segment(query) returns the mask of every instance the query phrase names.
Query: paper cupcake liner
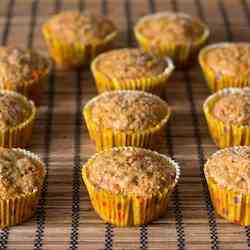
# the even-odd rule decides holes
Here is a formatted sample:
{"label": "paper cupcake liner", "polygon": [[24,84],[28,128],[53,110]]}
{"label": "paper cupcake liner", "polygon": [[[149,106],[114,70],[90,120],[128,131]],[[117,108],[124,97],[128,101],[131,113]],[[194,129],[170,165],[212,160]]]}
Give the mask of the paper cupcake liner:
{"label": "paper cupcake liner", "polygon": [[[171,186],[167,187],[161,192],[156,193],[146,197],[134,196],[136,195],[127,196],[120,194],[113,194],[107,191],[98,189],[94,187],[88,179],[85,166],[83,166],[82,171],[82,176],[85,184],[87,188],[92,205],[99,216],[105,221],[112,224],[123,227],[128,226],[133,226],[145,224],[149,223],[154,220],[158,218],[166,212],[169,201],[170,196],[179,179],[180,173],[180,168],[178,164],[174,161],[164,155],[160,155],[158,152],[151,151],[151,152],[165,158],[169,163],[175,167],[176,171],[176,177],[174,182]],[[133,150],[133,147],[120,147],[118,148],[114,148],[111,150]],[[91,165],[98,154],[95,154],[87,163],[86,165]],[[148,150],[144,149],[146,151],[150,151]]]}
{"label": "paper cupcake liner", "polygon": [[246,145],[250,145],[250,126],[244,125],[227,124],[213,116],[212,109],[215,103],[222,97],[229,94],[237,93],[241,93],[243,89],[235,88],[228,88],[220,91],[208,97],[204,103],[203,106],[204,113],[206,118],[210,133],[214,141],[218,147],[223,148],[233,146],[242,145],[242,146]]}
{"label": "paper cupcake liner", "polygon": [[[34,215],[39,200],[43,182],[41,182],[41,186],[39,191],[34,192],[26,194],[20,195],[16,197],[4,200],[5,199],[0,199],[0,227],[1,229],[7,227],[23,223]],[[15,150],[23,153],[29,157],[35,160],[39,164],[44,165],[38,156],[28,151],[21,149],[15,149]],[[46,173],[45,167],[44,166],[45,173]],[[43,179],[45,175],[45,174],[44,174]]]}
{"label": "paper cupcake liner", "polygon": [[36,115],[36,108],[33,102],[28,100],[25,96],[22,96],[22,95],[12,91],[6,91],[2,90],[1,92],[0,90],[0,94],[6,94],[15,96],[19,98],[23,101],[27,103],[27,105],[30,105],[31,109],[31,114],[28,119],[23,122],[20,124],[14,127],[9,128],[5,130],[0,130],[0,147],[4,147],[9,148],[18,147],[23,148],[29,145],[35,119]]}
{"label": "paper cupcake liner", "polygon": [[42,30],[44,37],[51,55],[55,62],[65,68],[76,67],[84,64],[88,64],[95,56],[109,47],[119,32],[115,31],[105,37],[102,42],[85,45],[83,43],[77,42],[70,44],[63,40],[56,37],[49,29],[45,23]]}
{"label": "paper cupcake liner", "polygon": [[167,81],[174,69],[174,65],[171,59],[167,57],[165,59],[168,65],[164,72],[160,74],[153,77],[133,79],[134,80],[121,81],[108,77],[97,68],[97,64],[99,59],[101,59],[101,55],[100,55],[93,61],[91,65],[91,69],[95,79],[97,89],[99,93],[106,92],[104,91],[121,90],[140,90],[153,93],[156,94],[161,95],[166,92],[165,91],[166,83]]}
{"label": "paper cupcake liner", "polygon": [[232,76],[224,74],[221,72],[218,73],[216,72],[206,64],[206,54],[210,49],[223,47],[233,44],[231,43],[217,43],[219,44],[214,44],[206,47],[201,50],[199,56],[199,62],[206,80],[209,88],[211,92],[215,92],[222,89],[232,87],[238,88],[242,88],[250,85],[250,79],[245,76],[238,75],[236,76]]}
{"label": "paper cupcake liner", "polygon": [[[218,214],[227,220],[234,223],[240,224],[244,226],[250,226],[250,194],[246,194],[233,191],[219,185],[211,178],[207,175],[206,170],[207,162],[204,169],[206,179],[212,203],[217,214]],[[224,149],[216,152],[215,154],[221,153],[219,152],[223,151],[227,151],[229,149]],[[241,146],[237,146],[239,147],[234,148],[241,148]]]}
{"label": "paper cupcake liner", "polygon": [[[97,96],[88,102],[83,109],[83,116],[85,120],[88,130],[91,139],[95,141],[97,151],[101,151],[110,148],[120,146],[130,146],[148,148],[152,149],[156,149],[165,139],[165,127],[169,119],[171,114],[171,110],[167,103],[158,97],[149,93],[143,93],[151,97],[156,98],[166,107],[167,113],[165,117],[154,127],[145,130],[135,131],[131,131],[125,132],[112,129],[102,128],[97,127],[95,123],[92,121],[91,112],[91,105],[101,96]],[[117,92],[135,92],[128,90],[118,90]],[[101,95],[108,95],[113,92],[106,92]]]}
{"label": "paper cupcake liner", "polygon": [[[204,31],[201,37],[196,41],[192,43],[182,44],[178,44],[171,42],[167,42],[167,41],[163,44],[153,44],[151,40],[147,38],[139,31],[138,26],[147,19],[158,18],[162,16],[168,16],[174,14],[170,12],[160,12],[162,13],[148,15],[141,18],[134,28],[134,32],[136,39],[138,43],[143,49],[149,53],[155,54],[160,57],[164,57],[169,56],[173,60],[176,67],[181,68],[188,66],[193,60],[191,59],[197,54],[201,47],[202,47],[207,43],[210,33],[209,29],[207,25],[200,21],[200,24],[204,27]],[[178,13],[178,14],[186,17],[191,18],[191,17],[183,13]]]}
{"label": "paper cupcake liner", "polygon": [[43,73],[36,79],[34,79],[27,81],[23,81],[18,84],[18,85],[11,83],[13,82],[8,81],[1,83],[1,87],[0,89],[3,90],[14,91],[25,96],[29,99],[33,100],[36,104],[40,104],[44,88],[46,86],[48,79],[48,77],[52,67],[52,64],[50,60],[44,57],[44,60],[46,60],[47,66]]}

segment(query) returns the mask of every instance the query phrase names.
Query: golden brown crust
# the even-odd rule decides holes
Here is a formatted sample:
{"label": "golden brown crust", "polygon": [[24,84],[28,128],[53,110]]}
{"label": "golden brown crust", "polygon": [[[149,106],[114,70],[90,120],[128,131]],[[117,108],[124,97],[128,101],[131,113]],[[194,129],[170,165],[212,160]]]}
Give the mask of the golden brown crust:
{"label": "golden brown crust", "polygon": [[145,53],[140,49],[130,49],[124,48],[126,49],[119,49],[107,52],[102,54],[97,58],[96,62],[96,66],[97,70],[101,72],[111,79],[116,80],[120,82],[125,81],[139,79],[144,79],[157,76],[163,73],[167,67],[167,62],[161,59],[157,58]]}
{"label": "golden brown crust", "polygon": [[112,194],[135,195],[142,196],[151,195],[157,192],[161,192],[165,188],[174,183],[176,172],[175,168],[165,159],[159,155],[152,152],[137,148],[132,150],[122,149],[124,150],[111,150],[102,152],[95,157],[93,163],[87,166],[87,173],[89,180],[96,188],[105,190],[114,193]]}
{"label": "golden brown crust", "polygon": [[145,18],[140,21],[137,26],[139,32],[148,39],[152,41],[152,43],[157,44],[162,44],[171,42],[177,44],[181,44],[192,43],[201,37],[204,32],[204,28],[201,24],[201,21],[185,14],[179,13],[175,14],[170,12],[164,13],[157,13],[153,15],[148,16],[148,18]]}
{"label": "golden brown crust", "polygon": [[20,97],[15,95],[4,93],[4,94],[0,92],[0,129],[3,130],[17,126],[26,121],[30,116],[32,111],[31,104],[27,101]]}
{"label": "golden brown crust", "polygon": [[161,100],[151,95],[146,94],[141,91],[112,91],[114,92],[105,93],[100,96],[92,103],[91,108],[91,118],[98,128],[108,128],[126,132],[129,131],[143,130],[151,128],[155,126],[161,122],[166,116],[168,111]]}
{"label": "golden brown crust", "polygon": [[0,86],[6,82],[13,84],[13,89],[18,89],[18,86],[25,84],[23,83],[39,79],[43,73],[47,70],[48,66],[48,61],[43,57],[34,51],[17,48],[0,47]]}
{"label": "golden brown crust", "polygon": [[213,155],[208,161],[205,168],[205,173],[207,177],[212,179],[216,183],[221,186],[237,192],[250,193],[250,147],[235,147],[233,148],[229,148],[225,150],[222,150]]}
{"label": "golden brown crust", "polygon": [[7,199],[14,198],[17,196],[24,195],[29,193],[38,191],[42,184],[45,173],[45,171],[42,165],[30,157],[21,152],[16,151],[12,149],[8,149],[0,148],[0,199]]}
{"label": "golden brown crust", "polygon": [[215,117],[220,120],[228,124],[245,125],[250,125],[250,90],[243,89],[242,88],[241,93],[234,93],[228,94],[220,98],[219,99],[214,105],[212,112]]}
{"label": "golden brown crust", "polygon": [[114,24],[108,19],[102,16],[95,16],[90,13],[81,14],[80,12],[74,11],[64,11],[54,16],[48,20],[45,26],[53,35],[69,43],[79,43],[88,45],[89,44],[94,44],[102,42],[106,36],[116,31]]}
{"label": "golden brown crust", "polygon": [[215,46],[209,49],[208,50],[205,56],[205,60],[206,64],[218,74],[218,78],[220,73],[232,76],[250,76],[250,44],[246,43],[232,43],[230,44],[228,43],[223,46],[223,44],[221,45]]}

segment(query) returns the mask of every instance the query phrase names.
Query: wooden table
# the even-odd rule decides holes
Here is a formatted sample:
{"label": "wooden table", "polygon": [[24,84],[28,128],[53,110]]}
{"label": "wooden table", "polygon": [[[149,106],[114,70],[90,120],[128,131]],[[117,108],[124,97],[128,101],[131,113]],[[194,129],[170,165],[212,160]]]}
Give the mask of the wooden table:
{"label": "wooden table", "polygon": [[[115,249],[125,250],[142,249],[158,249],[191,249],[202,250],[208,249],[241,250],[250,249],[250,229],[228,223],[215,214],[211,205],[206,184],[202,172],[202,168],[207,156],[214,152],[216,148],[210,138],[201,108],[204,100],[209,93],[198,65],[185,72],[175,72],[166,89],[167,99],[174,109],[174,115],[167,129],[167,141],[161,148],[161,152],[170,155],[182,164],[182,175],[178,188],[174,194],[168,211],[165,217],[148,226],[129,228],[117,228],[103,223],[92,209],[86,190],[82,183],[80,172],[81,164],[87,160],[95,151],[94,145],[89,139],[86,128],[81,119],[81,108],[90,98],[96,95],[94,80],[88,69],[75,71],[64,71],[54,68],[49,81],[39,113],[32,140],[31,150],[41,155],[48,167],[48,177],[44,185],[43,194],[35,217],[22,225],[3,230],[0,234],[0,249],[59,249],[78,249],[91,250],[104,249],[108,250]],[[117,43],[119,47],[136,46],[131,28],[138,18],[150,12],[168,10],[182,11],[201,18],[208,22],[212,32],[210,42],[216,42],[225,40],[250,41],[250,1],[228,0],[221,1],[209,0],[181,0],[177,1],[155,0],[148,1],[138,0],[131,1],[113,0],[63,0],[42,0],[38,1],[26,0],[0,0],[0,42],[4,45],[31,47],[47,53],[41,33],[41,25],[48,17],[61,10],[68,9],[87,9],[97,13],[107,14],[117,25],[122,32]]]}

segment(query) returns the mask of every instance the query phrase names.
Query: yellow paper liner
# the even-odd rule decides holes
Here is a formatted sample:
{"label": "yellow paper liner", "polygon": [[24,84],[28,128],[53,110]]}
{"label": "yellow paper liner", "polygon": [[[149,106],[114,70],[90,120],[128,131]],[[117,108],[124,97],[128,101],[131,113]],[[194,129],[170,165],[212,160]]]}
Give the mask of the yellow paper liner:
{"label": "yellow paper liner", "polygon": [[[210,33],[208,26],[206,24],[199,20],[199,24],[204,28],[204,31],[200,38],[195,41],[191,43],[183,44],[177,44],[173,42],[167,42],[167,41],[163,44],[152,44],[152,41],[146,37],[139,31],[139,27],[145,20],[154,18],[158,18],[162,16],[169,16],[175,14],[171,12],[160,12],[160,13],[148,15],[141,18],[135,26],[134,31],[135,36],[138,43],[146,52],[154,54],[160,57],[164,57],[168,56],[172,59],[174,63],[177,68],[182,68],[187,66],[194,60],[192,60],[197,54],[200,49],[207,43]],[[178,13],[178,15],[184,16],[193,19],[190,16],[183,13]]]}
{"label": "yellow paper liner", "polygon": [[7,227],[23,223],[34,215],[39,200],[43,182],[46,172],[44,165],[38,156],[28,151],[21,149],[17,149],[17,148],[13,150],[15,150],[20,152],[26,155],[31,158],[37,162],[37,164],[41,164],[44,168],[44,175],[40,177],[43,178],[41,182],[41,186],[39,190],[34,192],[20,195],[13,198],[7,199],[0,199],[0,227],[1,229]]}
{"label": "yellow paper liner", "polygon": [[18,147],[23,148],[29,145],[32,133],[32,131],[36,115],[36,108],[33,102],[28,100],[25,96],[22,95],[12,91],[6,91],[2,90],[4,91],[0,91],[0,94],[6,94],[15,96],[19,98],[28,105],[29,105],[31,109],[31,113],[28,119],[23,122],[15,127],[11,127],[5,130],[0,130],[0,147],[5,147],[9,148]]}
{"label": "yellow paper liner", "polygon": [[204,103],[203,106],[204,113],[206,118],[210,133],[214,141],[218,147],[223,148],[232,146],[245,145],[250,145],[250,126],[244,125],[227,124],[224,122],[218,119],[212,114],[212,110],[216,102],[222,97],[229,94],[234,93],[241,93],[245,89],[250,89],[246,87],[242,89],[238,88],[230,88],[224,89],[208,97]]}
{"label": "yellow paper liner", "polygon": [[52,67],[51,61],[45,57],[42,58],[46,61],[46,67],[43,72],[39,75],[39,77],[33,79],[20,82],[18,85],[14,84],[10,81],[3,82],[2,81],[0,90],[5,90],[14,91],[25,96],[29,99],[33,100],[37,105],[41,103],[41,100],[44,88],[46,86],[48,79],[48,77]]}
{"label": "yellow paper liner", "polygon": [[[154,127],[145,130],[137,131],[130,131],[126,132],[112,129],[108,128],[98,128],[92,120],[91,109],[92,105],[100,96],[107,95],[111,94],[113,92],[106,92],[94,98],[87,103],[83,109],[83,116],[85,120],[88,130],[91,139],[95,141],[97,151],[101,151],[112,147],[123,146],[131,146],[155,149],[165,140],[165,127],[169,119],[171,114],[171,110],[167,103],[161,99],[157,96],[149,93],[144,92],[144,94],[149,96],[153,98],[157,98],[166,108],[166,116]],[[118,90],[118,92],[134,93],[136,91],[124,90]],[[136,92],[141,92],[140,90]]]}
{"label": "yellow paper liner", "polygon": [[91,69],[95,79],[97,89],[99,93],[106,92],[104,91],[121,90],[140,90],[153,93],[155,94],[162,95],[165,93],[165,89],[167,81],[174,69],[174,65],[171,59],[167,57],[165,59],[167,63],[167,66],[165,70],[160,74],[153,77],[133,79],[134,80],[128,80],[120,81],[114,78],[106,76],[106,75],[99,70],[97,65],[100,60],[101,60],[102,56],[101,54],[100,56],[96,57],[92,63],[91,65]]}
{"label": "yellow paper liner", "polygon": [[111,44],[118,34],[116,30],[106,36],[101,42],[89,44],[85,44],[78,42],[71,44],[67,43],[67,41],[61,39],[56,37],[56,35],[51,32],[47,24],[45,23],[42,29],[43,35],[47,45],[49,51],[52,57],[57,64],[65,68],[77,67],[82,65],[87,64],[97,55],[107,49]]}
{"label": "yellow paper liner", "polygon": [[[89,167],[93,162],[95,158],[98,154],[95,154],[86,164],[82,169],[82,176],[85,184],[87,188],[92,205],[97,213],[103,220],[107,222],[121,227],[132,226],[147,224],[158,218],[166,212],[169,201],[170,196],[179,179],[180,173],[180,169],[177,163],[164,155],[161,155],[157,152],[144,149],[145,152],[149,151],[162,157],[169,163],[176,168],[176,176],[175,180],[172,185],[168,186],[161,192],[156,193],[146,197],[142,197],[133,195],[127,196],[120,194],[113,194],[107,191],[98,189],[94,187],[88,179],[86,168],[87,164]],[[133,150],[133,147],[117,147],[110,150]]]}
{"label": "yellow paper liner", "polygon": [[[205,78],[209,88],[211,92],[215,92],[221,90],[225,88],[233,87],[234,88],[242,88],[250,85],[250,79],[243,75],[243,76],[239,74],[236,76],[223,74],[222,72],[216,72],[210,67],[206,63],[206,54],[207,54],[209,50],[222,47],[230,46],[234,43],[217,43],[219,44],[214,44],[206,47],[201,50],[199,56],[199,62],[203,72]],[[241,43],[239,44],[243,44],[245,43]]]}
{"label": "yellow paper liner", "polygon": [[[212,203],[216,213],[223,217],[225,219],[231,222],[245,226],[250,226],[250,194],[244,193],[236,192],[225,187],[218,185],[213,179],[209,177],[206,171],[206,167],[209,161],[205,165],[204,171]],[[216,154],[229,149],[224,149],[216,152]],[[242,146],[238,146],[234,148],[242,148]]]}

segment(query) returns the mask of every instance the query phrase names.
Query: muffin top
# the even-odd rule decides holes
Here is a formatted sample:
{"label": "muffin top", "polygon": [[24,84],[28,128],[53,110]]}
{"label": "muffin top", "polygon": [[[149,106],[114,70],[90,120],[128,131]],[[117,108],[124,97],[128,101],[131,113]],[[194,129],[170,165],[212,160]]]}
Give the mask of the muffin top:
{"label": "muffin top", "polygon": [[205,55],[205,61],[208,66],[218,74],[219,78],[221,73],[232,76],[245,75],[250,76],[250,43],[228,43],[224,45],[220,44],[216,45],[209,48]]}
{"label": "muffin top", "polygon": [[132,150],[126,149],[104,151],[96,156],[91,164],[87,164],[86,169],[89,181],[96,187],[116,194],[120,193],[124,195],[136,195],[141,196],[150,195],[159,191],[161,191],[165,188],[174,183],[176,174],[176,169],[162,156],[151,151],[135,148]]}
{"label": "muffin top", "polygon": [[107,92],[99,96],[92,101],[91,106],[91,118],[98,128],[104,128],[113,129],[121,131],[128,131],[143,130],[148,129],[154,127],[162,121],[168,115],[169,111],[166,103],[162,100],[156,96],[139,91],[115,91],[111,92]]}
{"label": "muffin top", "polygon": [[250,147],[232,147],[234,148],[229,148],[219,151],[210,158],[206,164],[205,169],[205,173],[207,177],[211,178],[214,182],[223,187],[225,187],[236,192],[243,192],[250,193]]}
{"label": "muffin top", "polygon": [[43,75],[45,71],[48,67],[48,60],[39,54],[34,51],[30,50],[22,49],[18,48],[0,47],[0,86],[6,82],[13,84],[14,89],[25,82],[39,79]]}
{"label": "muffin top", "polygon": [[73,43],[78,42],[85,44],[90,44],[102,42],[105,37],[117,30],[114,25],[111,21],[106,18],[102,16],[96,16],[90,13],[86,13],[82,14],[76,11],[66,11],[56,15],[48,20],[44,27],[55,36],[59,39],[63,39],[65,41],[69,43]]}
{"label": "muffin top", "polygon": [[45,173],[44,167],[37,161],[26,155],[22,152],[17,150],[12,149],[0,148],[0,199],[6,199],[13,198],[20,195],[24,195],[31,192],[36,192],[41,187]]}
{"label": "muffin top", "polygon": [[18,125],[22,123],[27,120],[30,116],[32,112],[32,104],[28,101],[27,101],[23,98],[21,96],[9,94],[8,93],[0,92],[0,130],[4,130]]}
{"label": "muffin top", "polygon": [[204,32],[204,26],[201,21],[185,14],[181,13],[162,12],[147,16],[141,19],[137,24],[136,28],[142,35],[156,44],[163,44],[167,42],[171,42],[179,44],[191,43],[199,39]]}
{"label": "muffin top", "polygon": [[163,73],[168,66],[168,63],[164,60],[157,58],[145,53],[140,49],[135,48],[133,49],[119,49],[107,52],[102,54],[97,58],[96,62],[96,66],[98,70],[104,74],[109,78],[121,81],[131,80],[140,78],[141,79],[156,76]]}
{"label": "muffin top", "polygon": [[245,88],[236,93],[233,93],[227,94],[221,97],[214,105],[212,112],[215,117],[220,120],[226,123],[240,125],[250,125],[250,88]]}

